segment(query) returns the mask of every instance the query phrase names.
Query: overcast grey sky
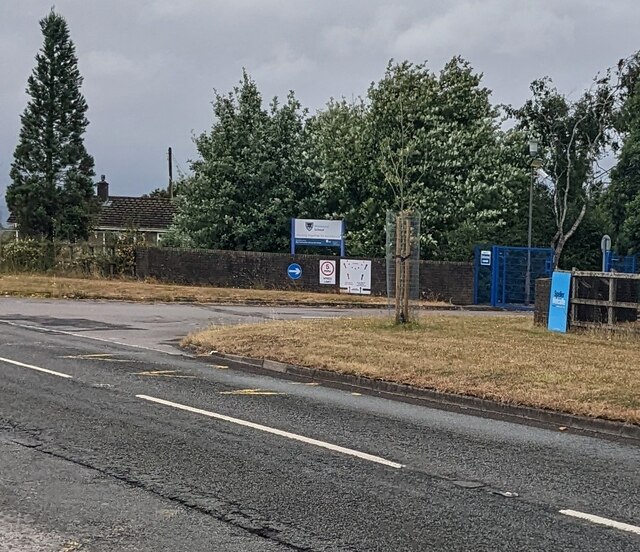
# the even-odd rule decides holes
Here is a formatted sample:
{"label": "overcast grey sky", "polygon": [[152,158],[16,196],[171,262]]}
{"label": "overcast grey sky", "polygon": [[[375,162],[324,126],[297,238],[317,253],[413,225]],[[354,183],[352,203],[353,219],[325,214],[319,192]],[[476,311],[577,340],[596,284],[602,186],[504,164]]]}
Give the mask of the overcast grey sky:
{"label": "overcast grey sky", "polygon": [[[140,194],[167,183],[166,149],[172,145],[178,167],[188,170],[187,160],[195,155],[191,137],[211,127],[212,119],[211,103],[214,88],[226,92],[240,79],[243,66],[254,77],[265,99],[294,90],[301,101],[313,111],[322,107],[329,97],[350,97],[364,94],[370,82],[381,78],[389,58],[428,62],[434,71],[458,53],[485,75],[484,84],[493,90],[493,101],[518,104],[528,97],[531,80],[549,74],[563,92],[578,95],[596,73],[640,48],[640,0],[398,0],[394,2],[366,0],[56,0],[56,10],[67,18],[76,47],[88,105],[90,125],[85,140],[96,160],[96,174],[106,173],[114,194]],[[0,82],[0,195],[4,193],[19,127],[19,117],[26,104],[25,85],[42,42],[38,21],[48,12],[54,0],[0,0],[0,56],[2,71]]]}

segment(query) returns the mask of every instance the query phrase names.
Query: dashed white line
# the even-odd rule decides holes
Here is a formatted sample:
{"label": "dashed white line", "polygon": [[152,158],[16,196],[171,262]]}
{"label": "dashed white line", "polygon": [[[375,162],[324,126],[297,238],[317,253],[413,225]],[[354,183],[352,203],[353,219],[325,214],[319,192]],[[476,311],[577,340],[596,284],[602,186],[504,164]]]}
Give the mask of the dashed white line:
{"label": "dashed white line", "polygon": [[640,527],[620,522],[594,515],[568,509],[560,510],[561,514],[589,521],[593,523],[610,527],[640,535]]}
{"label": "dashed white line", "polygon": [[380,464],[397,469],[405,467],[403,464],[398,463],[376,456],[340,446],[299,435],[236,418],[192,407],[161,399],[144,395],[136,395],[137,398],[151,402],[175,408],[181,410],[221,420],[294,440],[365,460]]}
{"label": "dashed white line", "polygon": [[60,377],[65,378],[71,379],[73,376],[66,374],[31,365],[8,359],[0,357],[0,362],[2,362],[29,369],[41,372]]}

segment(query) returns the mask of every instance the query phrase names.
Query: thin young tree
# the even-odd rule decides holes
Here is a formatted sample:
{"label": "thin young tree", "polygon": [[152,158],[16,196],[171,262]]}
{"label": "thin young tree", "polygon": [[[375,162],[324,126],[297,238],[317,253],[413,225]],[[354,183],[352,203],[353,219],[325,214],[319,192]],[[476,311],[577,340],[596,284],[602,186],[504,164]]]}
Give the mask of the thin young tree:
{"label": "thin young tree", "polygon": [[44,39],[42,48],[36,56],[36,65],[27,83],[28,104],[21,118],[21,127],[10,173],[12,181],[7,190],[6,197],[8,206],[15,218],[21,235],[73,241],[87,238],[97,204],[93,187],[94,161],[85,148],[84,135],[88,125],[86,101],[80,90],[83,80],[78,68],[74,44],[71,40],[66,20],[53,10],[39,22]]}

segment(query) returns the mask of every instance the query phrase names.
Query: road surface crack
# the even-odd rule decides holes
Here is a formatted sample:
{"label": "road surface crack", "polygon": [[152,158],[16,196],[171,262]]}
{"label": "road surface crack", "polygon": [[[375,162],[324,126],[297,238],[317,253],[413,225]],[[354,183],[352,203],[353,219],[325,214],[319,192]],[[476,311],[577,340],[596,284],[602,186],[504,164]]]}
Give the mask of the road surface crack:
{"label": "road surface crack", "polygon": [[[162,489],[157,481],[148,482],[135,477],[126,470],[115,471],[109,468],[104,468],[84,460],[76,459],[66,450],[59,451],[29,435],[25,438],[13,435],[8,440],[19,446],[36,450],[44,455],[63,460],[96,472],[106,477],[114,479],[130,487],[142,490],[158,497],[212,518],[223,523],[231,525],[260,538],[276,543],[286,549],[301,552],[311,552],[315,550],[330,551],[338,550],[348,552],[357,550],[354,548],[341,545],[337,547],[336,543],[314,534],[283,524],[275,524],[254,512],[249,512],[240,505],[215,497],[193,496],[195,489],[188,489],[190,497],[185,497],[182,493],[170,492],[166,489]],[[301,538],[314,543],[313,548],[301,542]],[[208,504],[201,503],[202,499],[207,500]],[[12,427],[14,433],[16,428]]]}

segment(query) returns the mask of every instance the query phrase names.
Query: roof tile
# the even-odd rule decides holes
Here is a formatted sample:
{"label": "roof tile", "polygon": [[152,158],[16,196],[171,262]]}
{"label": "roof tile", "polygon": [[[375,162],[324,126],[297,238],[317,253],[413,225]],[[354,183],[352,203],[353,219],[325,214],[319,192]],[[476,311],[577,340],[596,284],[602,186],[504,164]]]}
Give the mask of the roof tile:
{"label": "roof tile", "polygon": [[[110,196],[107,203],[101,205],[95,227],[103,229],[124,229],[130,227],[134,227],[140,230],[148,229],[161,230],[167,230],[172,223],[176,210],[175,204],[172,200],[165,198],[135,197],[120,196]],[[9,225],[15,223],[15,218],[12,213],[8,220]]]}
{"label": "roof tile", "polygon": [[96,224],[96,228],[126,228],[132,226],[141,229],[166,229],[171,225],[176,209],[174,202],[165,198],[110,196],[108,202],[102,205]]}

